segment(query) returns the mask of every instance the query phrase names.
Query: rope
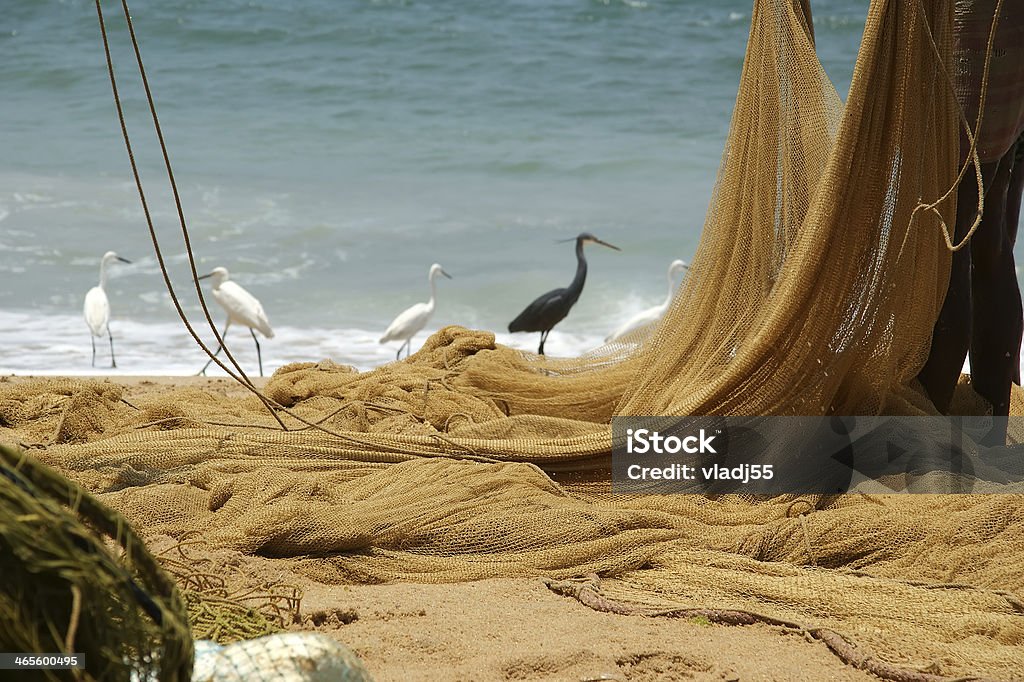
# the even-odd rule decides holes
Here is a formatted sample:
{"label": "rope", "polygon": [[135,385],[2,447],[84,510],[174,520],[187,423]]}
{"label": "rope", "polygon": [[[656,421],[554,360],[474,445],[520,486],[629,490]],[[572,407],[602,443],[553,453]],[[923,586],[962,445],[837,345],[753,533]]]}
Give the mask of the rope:
{"label": "rope", "polygon": [[735,609],[680,608],[672,609],[659,609],[635,605],[611,599],[601,594],[600,577],[592,573],[582,578],[561,581],[544,578],[544,583],[551,591],[563,596],[574,598],[582,604],[596,611],[631,616],[682,618],[703,618],[713,623],[724,625],[744,625],[763,624],[801,633],[825,644],[834,655],[845,664],[893,682],[965,682],[973,680],[987,682],[986,678],[972,676],[952,678],[906,668],[880,660],[845,636],[830,628],[809,628],[795,622],[776,618],[747,610]]}
{"label": "rope", "polygon": [[[909,229],[919,210],[927,210],[938,216],[947,248],[952,252],[960,251],[971,239],[981,223],[984,204],[984,185],[981,169],[980,159],[977,152],[977,137],[980,133],[983,120],[984,106],[986,100],[990,66],[995,36],[999,21],[1003,0],[997,0],[987,44],[975,127],[973,133],[959,99],[955,98],[959,120],[970,142],[970,152],[961,166],[957,177],[942,197],[929,204],[919,202],[911,214]],[[958,187],[965,176],[968,164],[974,164],[978,193],[977,215],[974,222],[963,239],[957,244],[952,243],[955,234],[951,236],[947,225],[936,207],[947,200]],[[955,84],[944,64],[929,24],[924,19],[925,31],[942,74],[950,88],[955,91]],[[924,8],[922,2],[917,3],[920,15],[924,18]]]}
{"label": "rope", "polygon": [[807,553],[810,565],[816,565],[816,561],[809,535],[809,531],[806,519],[807,518],[806,513],[803,513],[798,516],[803,533],[803,539],[806,553]]}
{"label": "rope", "polygon": [[[255,393],[281,423],[282,428],[286,429],[267,399],[259,393],[226,348],[224,352],[241,375],[236,375],[222,362],[215,357],[193,328],[182,308],[168,274],[141,179],[128,132],[115,74],[106,27],[100,0],[94,0],[100,28],[109,79],[120,126],[147,225],[164,282],[176,311],[190,334],[200,347],[231,377]],[[199,284],[186,223],[184,217],[165,142],[155,109],[155,105],[148,82],[126,0],[122,0],[122,6],[149,106],[161,148],[178,212],[193,278],[205,316],[219,343],[223,346],[223,341],[213,322]]]}
{"label": "rope", "polygon": [[165,285],[179,317],[192,337],[208,356],[233,379],[255,395],[268,409],[283,431],[290,431],[277,412],[282,411],[307,426],[331,436],[359,445],[372,446],[380,450],[407,454],[407,449],[395,446],[388,446],[375,440],[345,435],[309,421],[269,398],[256,388],[226,347],[206,304],[199,281],[189,234],[166,144],[159,121],[153,96],[147,77],[127,0],[120,0],[154,126],[156,131],[174,199],[193,280],[207,323],[238,373],[236,374],[215,355],[199,336],[188,319],[177,297],[166,266],[144,190],[127,127],[114,69],[102,6],[102,0],[94,0],[99,23],[109,79],[123,139],[151,239]]}

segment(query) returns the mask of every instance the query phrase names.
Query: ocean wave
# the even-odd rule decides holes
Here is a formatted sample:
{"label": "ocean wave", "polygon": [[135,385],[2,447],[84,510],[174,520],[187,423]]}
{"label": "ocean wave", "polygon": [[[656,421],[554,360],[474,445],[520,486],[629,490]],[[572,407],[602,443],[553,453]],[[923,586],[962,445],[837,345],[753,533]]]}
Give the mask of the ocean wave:
{"label": "ocean wave", "polygon": [[[109,344],[106,338],[96,340],[96,368],[92,367],[90,333],[81,317],[69,315],[40,315],[27,312],[0,312],[0,374],[37,375],[194,375],[208,358],[181,324],[144,322],[114,319],[111,324],[118,368],[110,369]],[[365,371],[394,361],[399,343],[379,344],[380,331],[355,328],[279,327],[274,338],[259,341],[266,375],[286,364],[327,359]],[[552,356],[575,357],[602,345],[602,338],[595,334],[556,331],[549,336],[545,350]],[[247,329],[232,326],[227,335],[228,348],[248,374],[257,372],[256,350]],[[510,347],[530,351],[535,351],[539,335],[498,333],[496,342]],[[437,327],[433,326],[415,336],[412,347],[414,353]],[[215,348],[214,335],[203,325],[197,327],[206,342]],[[224,375],[223,370],[211,364],[208,375]]]}
{"label": "ocean wave", "polygon": [[[187,376],[196,374],[208,358],[181,324],[147,323],[115,319],[112,324],[118,367],[110,368],[108,339],[96,339],[96,366],[92,367],[89,331],[80,317],[67,315],[40,315],[27,312],[0,312],[0,374],[37,375]],[[393,362],[399,343],[378,344],[380,331],[355,328],[337,329],[310,327],[283,327],[275,330],[275,338],[260,340],[265,375],[269,375],[280,367],[293,362],[315,362],[327,359],[365,371]],[[546,352],[553,357],[578,357],[603,345],[602,336],[592,333],[561,332],[555,329],[546,341]],[[228,332],[228,348],[247,373],[254,376],[258,371],[255,347],[247,330],[235,327]],[[538,334],[510,334],[496,333],[497,344],[533,353],[538,343]],[[416,352],[436,326],[414,337],[412,351]],[[199,330],[205,341],[215,345],[212,333],[203,326]],[[212,364],[207,373],[211,376],[225,376],[224,371]],[[970,372],[969,360],[964,363],[963,372]]]}

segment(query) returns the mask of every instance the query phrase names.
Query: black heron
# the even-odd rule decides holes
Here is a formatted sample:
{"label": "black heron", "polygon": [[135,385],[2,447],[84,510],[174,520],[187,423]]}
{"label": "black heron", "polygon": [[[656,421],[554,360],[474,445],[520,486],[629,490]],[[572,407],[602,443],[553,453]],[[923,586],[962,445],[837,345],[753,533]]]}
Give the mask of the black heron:
{"label": "black heron", "polygon": [[542,295],[535,300],[508,325],[509,332],[541,332],[538,354],[544,355],[544,344],[551,329],[567,315],[580,296],[585,282],[587,271],[587,262],[584,256],[584,246],[589,243],[595,243],[619,251],[620,249],[587,232],[582,232],[575,239],[576,245],[577,271],[569,287],[555,289]]}

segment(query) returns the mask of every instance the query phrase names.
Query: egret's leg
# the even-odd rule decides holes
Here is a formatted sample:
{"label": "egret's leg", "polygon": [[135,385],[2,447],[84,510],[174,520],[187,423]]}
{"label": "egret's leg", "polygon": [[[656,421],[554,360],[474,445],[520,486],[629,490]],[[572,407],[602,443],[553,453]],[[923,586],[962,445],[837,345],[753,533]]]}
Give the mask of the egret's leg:
{"label": "egret's leg", "polygon": [[401,352],[404,347],[408,342],[406,341],[399,347],[396,353],[396,361],[400,360],[401,354]]}
{"label": "egret's leg", "polygon": [[549,332],[545,331],[541,332],[541,336],[540,341],[538,352],[539,355],[544,355],[544,346],[547,336]]}
{"label": "egret's leg", "polygon": [[230,318],[225,325],[224,329],[220,336],[222,341],[214,354],[197,374],[197,375],[204,375],[207,369],[212,362],[213,358],[217,357],[223,348],[223,342],[226,338],[226,334],[230,326]]}
{"label": "egret's leg", "polygon": [[259,368],[260,376],[263,377],[263,372],[261,356],[261,352],[260,345],[253,329],[250,327],[250,331],[256,346]]}
{"label": "egret's leg", "polygon": [[90,336],[92,344],[92,367],[95,367],[95,357],[96,353],[95,342],[95,336],[90,333]]}
{"label": "egret's leg", "polygon": [[110,346],[111,362],[112,369],[117,367],[115,358],[113,345],[112,334],[110,330],[109,323],[108,326],[108,337]]}

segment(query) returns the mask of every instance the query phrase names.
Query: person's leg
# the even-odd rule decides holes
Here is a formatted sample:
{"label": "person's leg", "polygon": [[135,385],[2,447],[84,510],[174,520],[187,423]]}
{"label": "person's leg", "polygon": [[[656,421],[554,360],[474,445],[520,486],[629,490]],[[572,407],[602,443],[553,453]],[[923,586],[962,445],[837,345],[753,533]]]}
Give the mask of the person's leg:
{"label": "person's leg", "polygon": [[[953,254],[950,278],[945,299],[933,331],[932,344],[928,359],[918,376],[928,395],[939,411],[943,413],[947,412],[970,345],[971,333],[971,249],[968,245]],[[954,230],[954,242],[959,243],[967,234],[977,215],[977,183],[973,174],[969,172],[961,182],[958,190],[956,218]],[[996,169],[996,164],[982,164],[982,172],[986,188]]]}
{"label": "person's leg", "polygon": [[[1017,140],[1014,158],[1014,164],[1011,172],[1007,196],[1007,201],[1005,229],[1011,252],[1015,245],[1018,230],[1022,195],[1024,191],[1024,134]],[[1021,386],[1020,365],[1020,342],[1015,347],[1014,371],[1013,382]],[[1016,265],[1013,269],[1016,273]]]}
{"label": "person's leg", "polygon": [[[1024,324],[1010,236],[1011,229],[1007,224],[1015,149],[1011,148],[1003,158],[986,198],[982,224],[971,242],[973,299],[971,345],[972,384],[977,392],[992,404],[994,416],[1008,416],[1011,381],[1020,370],[1014,366],[1017,361]],[[1005,424],[988,435],[989,444],[1004,444],[1005,428]]]}

